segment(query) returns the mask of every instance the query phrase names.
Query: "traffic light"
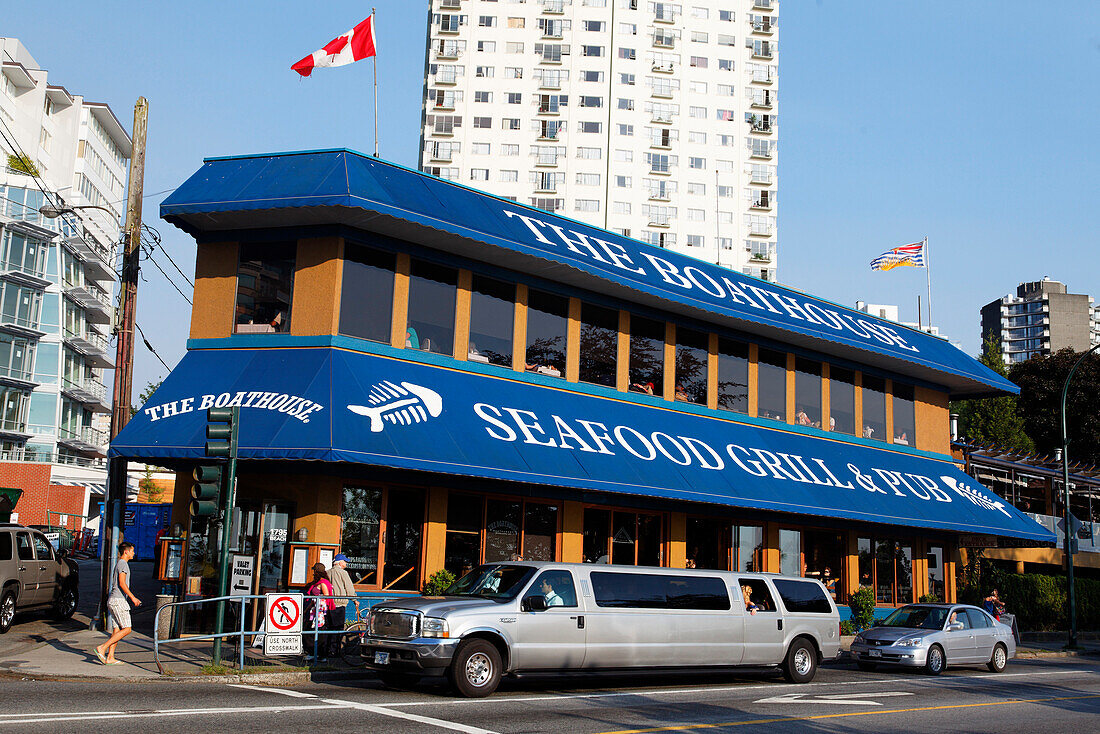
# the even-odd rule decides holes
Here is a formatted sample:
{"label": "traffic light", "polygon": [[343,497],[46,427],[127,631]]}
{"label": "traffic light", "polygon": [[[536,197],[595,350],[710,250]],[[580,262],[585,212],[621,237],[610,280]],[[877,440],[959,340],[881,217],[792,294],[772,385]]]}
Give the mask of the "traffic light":
{"label": "traffic light", "polygon": [[207,456],[214,458],[236,459],[236,425],[237,409],[226,407],[224,408],[208,408],[207,413],[207,419],[208,423],[206,433],[208,439],[205,444],[205,452]]}
{"label": "traffic light", "polygon": [[191,490],[192,500],[190,507],[190,513],[192,517],[211,517],[219,513],[219,501],[222,484],[222,470],[220,466],[214,465],[199,465],[194,469],[193,474],[194,483]]}

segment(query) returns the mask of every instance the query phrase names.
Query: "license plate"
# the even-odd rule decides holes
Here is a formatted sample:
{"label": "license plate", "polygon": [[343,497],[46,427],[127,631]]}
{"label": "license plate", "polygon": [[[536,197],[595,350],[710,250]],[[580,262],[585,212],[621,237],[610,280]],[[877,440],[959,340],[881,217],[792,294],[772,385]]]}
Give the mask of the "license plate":
{"label": "license plate", "polygon": [[390,653],[386,652],[375,652],[374,657],[374,664],[385,665],[389,663]]}
{"label": "license plate", "polygon": [[881,657],[882,655],[881,651],[879,650],[872,649],[867,652],[869,657]]}

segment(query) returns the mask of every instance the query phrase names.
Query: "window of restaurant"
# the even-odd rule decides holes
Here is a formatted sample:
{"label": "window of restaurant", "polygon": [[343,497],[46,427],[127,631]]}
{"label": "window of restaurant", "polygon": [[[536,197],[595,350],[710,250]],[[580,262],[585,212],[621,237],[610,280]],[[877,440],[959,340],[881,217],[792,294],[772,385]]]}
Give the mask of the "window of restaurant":
{"label": "window of restaurant", "polygon": [[688,517],[686,531],[687,568],[730,570],[733,530],[730,520],[698,517]]}
{"label": "window of restaurant", "polygon": [[764,529],[760,526],[736,526],[735,531],[735,540],[736,556],[734,570],[740,572],[760,572],[764,570]]}
{"label": "window of restaurant", "polygon": [[615,310],[584,303],[581,309],[581,323],[579,367],[579,380],[583,382],[615,387],[616,382],[618,330],[618,314]]}
{"label": "window of restaurant", "polygon": [[915,402],[913,385],[900,384],[895,381],[893,385],[893,443],[908,445],[915,445]]}
{"label": "window of restaurant", "polygon": [[293,242],[266,243],[241,243],[239,253],[235,322],[235,333],[289,333],[297,244]]}
{"label": "window of restaurant", "polygon": [[927,549],[926,557],[928,570],[928,592],[936,597],[940,601],[946,601],[945,573],[944,560],[944,551],[942,546],[930,546]]}
{"label": "window of restaurant", "polygon": [[660,516],[647,514],[615,511],[597,508],[586,508],[584,512],[583,548],[585,563],[611,563],[627,565],[639,565],[660,566],[662,559],[661,547],[662,525]]}
{"label": "window of restaurant", "polygon": [[340,334],[388,344],[391,338],[392,313],[396,256],[392,253],[378,250],[347,242],[343,269],[339,329]]}
{"label": "window of restaurant", "polygon": [[453,352],[458,271],[452,268],[417,260],[411,262],[406,339],[406,347],[451,356]]}
{"label": "window of restaurant", "polygon": [[806,530],[804,536],[805,576],[820,580],[835,600],[842,600],[844,585],[842,581],[845,557],[845,535],[828,531]]}
{"label": "window of restaurant", "polygon": [[785,421],[786,411],[786,354],[761,347],[758,351],[758,417]]}
{"label": "window of restaurant", "polygon": [[665,332],[664,322],[633,316],[630,321],[629,362],[629,374],[630,390],[658,396],[663,394]]}
{"label": "window of restaurant", "polygon": [[796,424],[804,426],[821,427],[822,406],[822,390],[821,363],[799,357],[795,361],[795,396]]}
{"label": "window of restaurant", "polygon": [[857,542],[859,557],[860,586],[868,586],[875,590],[876,599],[880,604],[897,605],[911,602],[913,594],[912,577],[912,547],[898,541],[859,538]]}
{"label": "window of restaurant", "polygon": [[881,378],[863,374],[861,394],[862,398],[863,437],[881,441],[886,441],[886,406],[885,381]]}
{"label": "window of restaurant", "polygon": [[801,531],[788,529],[779,529],[780,558],[780,572],[785,575],[796,576],[802,576],[801,535]]}
{"label": "window of restaurant", "polygon": [[748,413],[748,375],[749,353],[748,344],[735,340],[720,338],[718,344],[718,408],[741,413]]}
{"label": "window of restaurant", "polygon": [[[348,571],[355,583],[383,589],[400,590],[418,590],[425,503],[424,493],[420,490],[353,486],[345,486],[343,509],[341,519],[341,550],[349,558]],[[378,571],[381,566],[381,581]]]}
{"label": "window of restaurant", "polygon": [[569,302],[568,298],[530,289],[528,296],[526,340],[526,370],[556,377],[564,376],[566,356]]}
{"label": "window of restaurant", "polygon": [[707,405],[708,377],[708,335],[702,332],[678,327],[676,331],[676,388],[675,399],[700,405]]}
{"label": "window of restaurant", "polygon": [[470,330],[468,360],[511,368],[512,363],[516,285],[475,274],[472,279]]}
{"label": "window of restaurant", "polygon": [[830,430],[835,431],[855,436],[855,376],[853,371],[830,365],[829,394]]}
{"label": "window of restaurant", "polygon": [[479,564],[523,559],[549,561],[556,560],[556,545],[559,513],[556,505],[525,501],[520,499],[490,498],[452,492],[449,497],[444,566],[458,577]]}

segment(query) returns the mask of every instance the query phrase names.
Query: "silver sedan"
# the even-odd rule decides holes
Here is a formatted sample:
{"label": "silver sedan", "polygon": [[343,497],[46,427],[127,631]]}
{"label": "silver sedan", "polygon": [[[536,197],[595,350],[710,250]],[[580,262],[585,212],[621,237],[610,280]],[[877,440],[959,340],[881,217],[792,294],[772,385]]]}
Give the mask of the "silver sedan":
{"label": "silver sedan", "polygon": [[901,607],[875,626],[856,635],[850,649],[851,655],[861,670],[872,670],[881,663],[923,668],[930,675],[939,675],[949,665],[985,664],[991,672],[1002,672],[1017,650],[1011,628],[998,622],[983,610],[973,606],[949,604],[914,604]]}

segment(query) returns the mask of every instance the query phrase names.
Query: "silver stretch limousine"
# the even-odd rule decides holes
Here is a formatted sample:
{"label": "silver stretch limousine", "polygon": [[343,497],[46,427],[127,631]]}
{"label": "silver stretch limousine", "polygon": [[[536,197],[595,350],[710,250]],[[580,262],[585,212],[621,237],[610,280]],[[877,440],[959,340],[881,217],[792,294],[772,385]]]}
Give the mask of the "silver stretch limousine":
{"label": "silver stretch limousine", "polygon": [[821,660],[836,657],[839,649],[839,614],[822,584],[812,579],[753,573],[564,563],[514,562],[482,565],[461,577],[440,597],[419,597],[376,605],[370,612],[368,635],[363,648],[364,661],[390,685],[411,685],[422,675],[447,675],[456,692],[469,697],[487,696],[497,688],[502,675],[533,671],[750,666],[781,666],[788,681],[810,682]]}

